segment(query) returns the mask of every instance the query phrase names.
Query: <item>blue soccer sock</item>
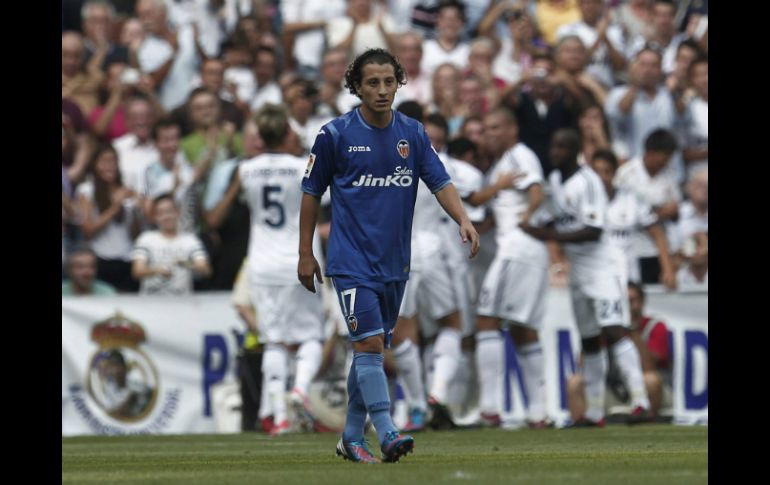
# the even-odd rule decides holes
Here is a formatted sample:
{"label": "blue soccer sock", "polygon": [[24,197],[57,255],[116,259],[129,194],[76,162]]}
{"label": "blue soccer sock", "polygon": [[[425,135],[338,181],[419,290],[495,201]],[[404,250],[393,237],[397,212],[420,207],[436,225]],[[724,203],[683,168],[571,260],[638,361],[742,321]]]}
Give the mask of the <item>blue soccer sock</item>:
{"label": "blue soccer sock", "polygon": [[383,367],[384,358],[383,354],[367,353],[354,353],[354,369],[356,373],[359,390],[377,432],[380,443],[384,442],[388,433],[397,431],[390,416],[390,401],[387,380]]}
{"label": "blue soccer sock", "polygon": [[346,417],[345,426],[342,437],[344,442],[362,441],[364,436],[364,428],[367,414],[366,407],[358,387],[356,371],[356,362],[354,358],[352,362],[348,377],[347,385],[348,397],[348,409]]}

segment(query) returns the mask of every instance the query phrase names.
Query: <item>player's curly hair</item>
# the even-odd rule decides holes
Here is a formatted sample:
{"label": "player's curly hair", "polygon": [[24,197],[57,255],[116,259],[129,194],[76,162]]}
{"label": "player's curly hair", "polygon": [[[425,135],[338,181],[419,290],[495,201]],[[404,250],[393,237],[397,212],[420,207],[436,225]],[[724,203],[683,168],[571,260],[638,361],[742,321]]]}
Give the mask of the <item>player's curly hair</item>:
{"label": "player's curly hair", "polygon": [[404,70],[397,58],[385,49],[379,48],[372,48],[359,55],[348,67],[345,74],[345,87],[349,89],[350,93],[360,98],[356,90],[356,86],[362,84],[363,66],[370,63],[383,64],[391,64],[394,68],[395,75],[399,86],[406,85],[406,75]]}

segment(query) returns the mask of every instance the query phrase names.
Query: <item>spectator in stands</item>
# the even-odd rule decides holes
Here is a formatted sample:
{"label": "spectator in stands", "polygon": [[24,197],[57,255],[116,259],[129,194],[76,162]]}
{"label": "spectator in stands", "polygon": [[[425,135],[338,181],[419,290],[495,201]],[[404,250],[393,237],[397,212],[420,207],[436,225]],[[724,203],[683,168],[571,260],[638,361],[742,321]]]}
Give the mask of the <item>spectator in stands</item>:
{"label": "spectator in stands", "polygon": [[[522,8],[510,5],[506,2],[499,2],[489,9],[479,25],[479,35],[490,37],[498,43],[497,54],[493,63],[493,73],[507,83],[512,84],[518,83],[524,72],[531,68],[533,57],[536,53],[543,53],[546,45],[536,38],[536,26],[534,20]],[[495,24],[501,17],[506,21],[510,35],[501,39],[494,31]]]}
{"label": "spectator in stands", "polygon": [[636,56],[629,66],[629,84],[613,88],[609,93],[605,105],[605,112],[609,120],[613,141],[613,149],[621,161],[641,156],[643,152],[644,141],[651,132],[657,128],[664,128],[677,133],[682,131],[687,121],[685,104],[681,98],[681,92],[673,93],[661,84],[661,53],[650,48],[643,48]]}
{"label": "spectator in stands", "polygon": [[131,280],[129,259],[133,241],[140,228],[137,194],[123,184],[119,167],[117,151],[111,145],[102,145],[95,152],[90,164],[92,179],[80,185],[77,190],[80,216],[82,220],[82,233],[98,258],[97,278],[111,284],[121,291],[136,291],[137,285]]}
{"label": "spectator in stands", "polygon": [[627,41],[641,36],[645,38],[651,34],[652,0],[627,0],[627,1],[613,9],[613,16],[623,30],[624,39]]}
{"label": "spectator in stands", "polygon": [[[225,66],[223,62],[217,59],[207,59],[201,63],[200,76],[200,86],[208,89],[211,93],[215,93],[219,101],[219,122],[226,121],[232,123],[238,131],[242,128],[244,119],[249,110],[248,104],[237,97],[237,90],[233,98],[233,93],[229,92],[230,98],[235,99],[235,103],[226,99],[228,92],[225,86]],[[189,102],[189,100],[171,112],[171,116],[179,125],[183,136],[189,135],[193,130]]]}
{"label": "spectator in stands", "polygon": [[165,111],[172,110],[184,102],[192,88],[191,82],[198,68],[199,61],[205,57],[191,22],[173,28],[168,20],[166,3],[162,0],[136,0],[136,15],[142,23],[146,34],[137,52],[140,69],[151,76],[154,85],[158,89],[160,101]]}
{"label": "spectator in stands", "polygon": [[105,0],[88,0],[83,5],[81,12],[81,23],[84,35],[85,56],[86,62],[101,49],[106,49],[102,57],[102,63],[99,67],[105,72],[109,65],[114,63],[129,64],[129,53],[126,47],[112,42],[115,26],[115,11],[113,6]]}
{"label": "spectator in stands", "polygon": [[[670,250],[675,251],[679,248],[680,242],[676,232],[674,223],[679,215],[679,204],[682,198],[681,192],[675,178],[665,170],[677,147],[677,142],[671,133],[663,129],[657,129],[646,138],[644,156],[633,159],[620,167],[615,177],[615,186],[619,189],[628,190],[638,195],[641,200],[652,207],[658,219],[664,226]],[[658,248],[647,234],[638,233],[632,244],[632,251],[639,260],[641,275],[641,282],[645,284],[654,284],[660,281],[661,277]]]}
{"label": "spectator in stands", "polygon": [[483,114],[499,104],[500,92],[505,86],[505,81],[493,74],[492,65],[496,53],[494,41],[486,37],[479,37],[470,42],[470,49],[469,53],[468,66],[464,74],[467,77],[474,76],[481,84],[483,99]]}
{"label": "spectator in stands", "polygon": [[126,105],[128,100],[135,96],[142,96],[151,102],[154,112],[163,112],[156,95],[149,76],[140,74],[138,70],[130,67],[123,63],[113,63],[108,66],[106,72],[103,84],[100,90],[100,104],[88,116],[95,135],[105,141],[110,142],[128,133],[128,129],[126,121]]}
{"label": "spectator in stands", "polygon": [[146,220],[152,220],[153,199],[163,194],[172,194],[180,210],[179,225],[179,232],[193,232],[197,226],[196,196],[193,189],[195,184],[201,181],[205,173],[204,167],[199,166],[194,169],[190,166],[180,148],[180,126],[174,121],[167,118],[157,122],[152,129],[152,138],[159,155],[158,159],[150,163],[144,175],[144,194],[143,212]]}
{"label": "spectator in stands", "polygon": [[661,64],[662,70],[666,75],[674,71],[676,54],[679,44],[687,38],[687,33],[678,33],[675,23],[675,6],[673,0],[654,0],[651,15],[651,28],[647,35],[641,35],[629,40],[627,57],[631,58],[637,56],[639,52],[648,46],[660,52],[662,57]]}
{"label": "spectator in stands", "polygon": [[390,51],[394,51],[395,41],[393,35],[397,28],[385,9],[378,5],[374,5],[374,0],[349,0],[345,14],[331,19],[327,22],[325,31],[328,46],[332,48],[339,47],[346,49],[352,58],[356,57],[369,48],[386,48]]}
{"label": "spectator in stands", "polygon": [[394,101],[394,105],[398,106],[401,102],[412,100],[419,102],[424,107],[428,107],[432,99],[431,74],[423,70],[421,65],[423,57],[423,51],[422,38],[417,32],[409,31],[398,36],[396,42],[396,49],[395,53],[405,71],[408,80],[407,84],[399,88]]}
{"label": "spectator in stands", "polygon": [[450,63],[444,63],[436,68],[433,72],[432,83],[433,102],[428,111],[437,112],[450,121],[463,115],[460,104],[460,90],[461,72],[457,67]]}
{"label": "spectator in stands", "polygon": [[[671,408],[671,369],[667,327],[663,321],[649,316],[644,315],[645,294],[642,286],[629,281],[628,286],[629,305],[631,316],[631,323],[628,334],[638,350],[642,366],[644,383],[650,403],[650,414],[654,420],[663,406]],[[567,398],[571,417],[574,422],[585,414],[586,407],[585,396],[585,381],[582,373],[575,373],[567,379]],[[605,403],[605,412],[609,413],[611,405],[615,402],[628,403],[628,392],[623,382],[619,383],[625,395],[618,398],[612,370],[608,374],[608,386],[611,391],[606,394]],[[636,424],[630,421],[629,424]]]}
{"label": "spectator in stands", "polygon": [[[341,48],[334,48],[326,51],[323,56],[321,71],[320,104],[318,110],[319,114],[327,116],[338,116],[347,111],[345,108],[356,104],[361,101],[349,92],[344,86],[345,74],[348,64],[346,51]],[[395,96],[399,96],[400,89]],[[347,99],[351,101],[344,101]]]}
{"label": "spectator in stands", "polygon": [[686,39],[677,46],[674,64],[674,68],[671,73],[666,76],[665,85],[670,92],[682,92],[686,98],[691,96],[689,73],[689,67],[692,62],[703,55],[699,46],[692,40]]}
{"label": "spectator in stands", "polygon": [[425,71],[426,75],[431,75],[436,68],[445,63],[449,63],[461,70],[467,68],[470,49],[468,43],[462,40],[461,35],[464,28],[465,18],[465,6],[458,1],[450,0],[439,4],[436,21],[437,38],[429,38],[423,41],[423,55],[421,63],[421,70]]}
{"label": "spectator in stands", "polygon": [[118,154],[122,179],[126,187],[139,194],[143,193],[143,187],[144,175],[149,164],[158,159],[157,150],[151,138],[151,131],[157,117],[157,113],[152,104],[147,98],[139,96],[133,96],[125,102],[126,116],[126,125],[128,132],[124,135],[114,140],[113,145]]}
{"label": "spectator in stands", "polygon": [[141,21],[135,17],[131,17],[124,22],[121,29],[119,40],[119,44],[123,47],[127,49],[129,55],[128,62],[132,67],[139,69],[138,52],[145,38],[145,34],[144,27]]}
{"label": "spectator in stands", "polygon": [[310,0],[282,0],[280,4],[283,23],[283,38],[287,69],[297,69],[303,77],[316,79],[322,64],[322,57],[325,41],[324,35],[327,22],[334,18],[344,15],[347,1],[343,0],[333,0],[321,2]]}
{"label": "spectator in stands", "polygon": [[565,25],[577,22],[581,19],[581,15],[577,0],[538,0],[535,9],[535,13],[537,24],[545,42],[552,46],[557,42],[556,34],[559,28]]}
{"label": "spectator in stands", "polygon": [[626,67],[625,46],[622,28],[618,24],[611,23],[609,12],[605,7],[605,0],[578,0],[581,17],[579,21],[564,25],[558,29],[556,35],[557,41],[569,36],[578,36],[587,50],[590,60],[585,72],[606,89],[613,87],[615,83],[614,71],[622,70]]}
{"label": "spectator in stands", "polygon": [[256,80],[256,87],[254,96],[250,103],[251,112],[256,112],[263,104],[267,103],[282,104],[282,92],[276,80],[277,72],[277,56],[276,51],[272,48],[264,46],[259,46],[254,55],[254,76]]}
{"label": "spectator in stands", "polygon": [[[182,146],[186,159],[196,168],[204,172],[208,171],[211,165],[242,153],[242,141],[240,135],[235,132],[235,127],[232,123],[220,120],[220,109],[219,98],[206,88],[200,87],[192,91],[188,100],[191,120],[193,124],[193,132],[182,139]],[[199,180],[205,180],[206,174]]]}
{"label": "spectator in stands", "polygon": [[319,116],[316,112],[319,94],[315,84],[311,81],[303,79],[298,79],[291,84],[286,91],[284,98],[289,111],[289,122],[292,129],[297,135],[305,155],[309,153],[322,126],[333,118],[328,116]]}
{"label": "spectator in stands", "polygon": [[562,85],[569,93],[578,107],[583,105],[596,103],[603,104],[608,90],[599,82],[594,79],[586,70],[587,63],[589,59],[588,51],[579,36],[572,35],[563,37],[557,43],[555,54],[555,61]]}
{"label": "spectator in stands", "polygon": [[83,113],[89,113],[98,104],[98,90],[103,78],[103,74],[100,67],[106,54],[107,46],[103,44],[86,65],[84,58],[85,54],[85,48],[82,35],[76,32],[69,31],[62,33],[62,98],[68,98],[75,102]]}
{"label": "spectator in stands", "polygon": [[139,293],[143,295],[161,295],[175,296],[190,295],[193,291],[193,275],[207,276],[211,274],[211,270],[206,252],[200,240],[193,233],[183,233],[178,231],[178,222],[179,212],[171,194],[164,194],[154,199],[153,210],[154,221],[158,229],[141,233],[131,254],[131,275],[141,283]]}
{"label": "spectator in stands", "polygon": [[532,69],[526,72],[519,82],[508,88],[503,95],[503,103],[513,110],[519,123],[521,141],[534,151],[541,163],[546,178],[552,169],[549,148],[551,137],[557,130],[572,126],[576,123],[575,104],[569,93],[564,87],[563,82],[564,76],[557,74],[554,60],[547,55],[538,54],[534,57]]}
{"label": "spectator in stands", "polygon": [[693,61],[690,66],[688,75],[693,94],[688,103],[690,117],[683,156],[688,176],[701,168],[708,167],[708,57],[702,57]]}
{"label": "spectator in stands", "polygon": [[62,98],[62,166],[69,181],[75,184],[81,182],[88,168],[88,163],[93,147],[93,137],[88,123],[77,104],[68,99]]}
{"label": "spectator in stands", "polygon": [[116,290],[112,285],[96,279],[97,269],[97,256],[92,250],[84,247],[80,247],[72,250],[69,255],[67,261],[67,273],[69,278],[62,282],[62,296],[88,295],[99,296],[110,296],[116,294]]}

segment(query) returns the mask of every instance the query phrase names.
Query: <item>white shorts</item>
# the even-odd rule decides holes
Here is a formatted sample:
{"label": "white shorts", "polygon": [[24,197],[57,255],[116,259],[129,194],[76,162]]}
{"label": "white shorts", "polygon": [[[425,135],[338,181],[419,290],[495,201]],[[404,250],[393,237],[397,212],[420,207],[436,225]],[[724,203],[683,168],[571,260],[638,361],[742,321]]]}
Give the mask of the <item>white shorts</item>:
{"label": "white shorts", "polygon": [[596,273],[589,292],[581,285],[571,280],[570,289],[573,312],[581,338],[589,338],[599,336],[603,327],[618,325],[628,327],[630,323],[630,311],[627,293],[627,283],[620,275],[609,273]]}
{"label": "white shorts", "polygon": [[[451,263],[448,265],[449,277],[449,284],[452,290],[452,299],[455,310],[459,311],[461,323],[461,335],[464,337],[472,335],[474,332],[475,316],[474,309],[471,303],[471,296],[473,284],[473,277],[465,263]],[[421,334],[427,338],[432,338],[438,334],[440,327],[435,318],[431,316],[431,309],[420,301],[418,304],[419,325]]]}
{"label": "white shorts", "polygon": [[324,312],[320,293],[312,293],[299,284],[274,286],[255,284],[250,284],[253,300],[257,309],[259,334],[261,343],[286,343],[291,344],[300,343],[312,340],[322,340],[323,335],[322,331]]}
{"label": "white shorts", "polygon": [[411,318],[418,314],[418,309],[426,311],[426,315],[433,319],[438,319],[446,316],[458,310],[457,300],[453,286],[453,279],[450,268],[439,252],[435,252],[429,257],[425,259],[421,270],[412,272],[405,288],[404,295],[399,313],[399,317]]}
{"label": "white shorts", "polygon": [[545,313],[545,298],[548,287],[548,270],[544,267],[510,259],[496,258],[489,267],[480,292],[478,300],[477,314],[511,321],[537,330],[541,328]]}

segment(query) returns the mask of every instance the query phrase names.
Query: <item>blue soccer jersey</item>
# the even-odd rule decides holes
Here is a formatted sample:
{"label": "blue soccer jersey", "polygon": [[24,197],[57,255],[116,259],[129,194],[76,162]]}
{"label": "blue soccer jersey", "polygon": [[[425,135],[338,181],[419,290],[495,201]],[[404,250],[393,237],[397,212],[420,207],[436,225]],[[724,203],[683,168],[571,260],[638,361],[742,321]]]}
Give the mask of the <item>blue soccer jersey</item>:
{"label": "blue soccer jersey", "polygon": [[357,108],[326,124],[317,135],[302,184],[302,191],[320,198],[331,185],[332,221],[329,239],[326,276],[346,275],[377,282],[402,281],[408,279],[409,271],[412,221],[418,185],[417,177],[421,178],[434,194],[452,181],[434,150],[422,124],[398,112],[393,111],[392,121],[386,128],[378,128],[367,124]]}

